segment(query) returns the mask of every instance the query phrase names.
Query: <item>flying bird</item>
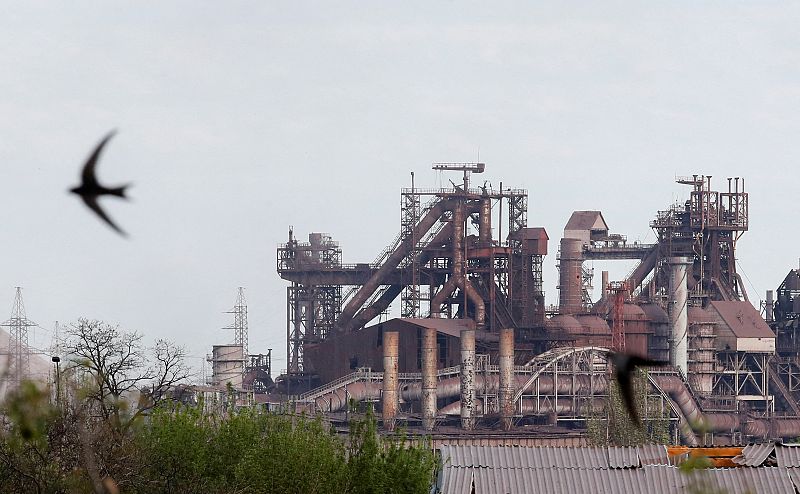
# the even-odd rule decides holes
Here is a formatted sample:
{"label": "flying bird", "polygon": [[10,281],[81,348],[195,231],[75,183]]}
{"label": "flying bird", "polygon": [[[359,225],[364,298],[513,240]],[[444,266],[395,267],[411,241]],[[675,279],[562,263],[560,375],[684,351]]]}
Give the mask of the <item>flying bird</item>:
{"label": "flying bird", "polygon": [[98,204],[98,197],[105,195],[111,195],[126,199],[125,192],[128,185],[112,188],[107,187],[99,183],[95,174],[96,165],[100,155],[104,147],[107,143],[115,134],[117,130],[112,130],[100,141],[83,166],[81,177],[82,183],[78,186],[71,189],[69,191],[80,196],[85,205],[116,231],[124,237],[128,235],[121,228],[114,223]]}
{"label": "flying bird", "polygon": [[608,351],[607,355],[614,368],[614,378],[618,383],[622,399],[629,415],[636,425],[642,425],[636,409],[633,387],[633,376],[637,367],[660,366],[669,365],[669,362],[658,361],[618,352]]}

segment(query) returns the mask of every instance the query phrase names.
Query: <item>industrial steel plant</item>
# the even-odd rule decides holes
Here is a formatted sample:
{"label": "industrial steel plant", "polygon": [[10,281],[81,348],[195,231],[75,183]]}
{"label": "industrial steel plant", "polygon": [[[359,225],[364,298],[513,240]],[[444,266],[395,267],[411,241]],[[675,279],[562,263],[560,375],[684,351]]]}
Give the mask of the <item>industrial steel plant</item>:
{"label": "industrial steel plant", "polygon": [[[277,248],[277,272],[287,283],[287,369],[276,381],[277,389],[299,409],[325,414],[332,422],[343,418],[349,408],[371,401],[379,411],[384,429],[393,430],[399,423],[410,429],[456,436],[486,433],[581,436],[590,417],[607,402],[611,375],[606,353],[609,349],[666,361],[671,365],[647,370],[648,416],[667,418],[674,441],[694,446],[703,443],[728,444],[800,436],[800,270],[791,270],[776,292],[770,291],[756,310],[736,268],[736,245],[748,228],[749,197],[742,178],[713,181],[711,176],[695,175],[676,180],[687,187],[685,200],[656,213],[650,224],[656,235],[655,244],[629,243],[625,235],[611,232],[601,211],[574,211],[558,241],[559,307],[546,307],[541,270],[550,239],[544,228],[528,225],[528,191],[506,187],[472,187],[471,177],[486,170],[483,163],[436,163],[434,169],[461,173],[461,182],[441,190],[413,186],[402,190],[400,234],[371,262],[344,264],[340,247],[329,234],[311,233],[304,243],[290,229],[288,242]],[[636,266],[625,279],[609,280],[606,270],[601,274],[601,298],[591,300],[594,273],[584,265],[590,260],[635,260]],[[392,303],[399,302],[399,318],[380,317]]]}

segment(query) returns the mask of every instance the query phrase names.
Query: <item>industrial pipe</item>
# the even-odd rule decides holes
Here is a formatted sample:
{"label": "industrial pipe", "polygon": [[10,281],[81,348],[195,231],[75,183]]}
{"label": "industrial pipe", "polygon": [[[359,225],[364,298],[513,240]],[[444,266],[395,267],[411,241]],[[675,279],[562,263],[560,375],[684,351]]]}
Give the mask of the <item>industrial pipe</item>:
{"label": "industrial pipe", "polygon": [[434,430],[437,405],[437,377],[436,373],[437,365],[437,332],[435,328],[422,328],[421,356],[422,360],[422,414],[423,428],[428,431]]}
{"label": "industrial pipe", "polygon": [[389,331],[383,333],[383,365],[384,369],[383,380],[382,415],[384,428],[388,431],[393,431],[395,427],[395,422],[398,406],[398,372],[399,350],[399,333],[395,331]]}
{"label": "industrial pipe", "polygon": [[472,430],[474,427],[474,419],[473,414],[474,410],[475,388],[475,329],[463,329],[460,334],[461,348],[460,389],[461,399],[461,420],[462,428],[466,430]]}
{"label": "industrial pipe", "polygon": [[352,328],[359,328],[364,326],[387,309],[392,302],[403,290],[403,285],[399,284],[395,284],[388,287],[374,303],[360,311],[352,320],[351,325]]}
{"label": "industrial pipe", "polygon": [[514,396],[515,392],[514,385],[514,332],[513,328],[503,328],[499,330],[499,390],[498,397],[502,428],[507,431],[511,429],[514,412]]}
{"label": "industrial pipe", "polygon": [[491,197],[482,197],[480,201],[480,220],[479,241],[481,246],[490,246],[492,241],[491,224]]}
{"label": "industrial pipe", "polygon": [[677,368],[684,377],[688,375],[688,292],[687,267],[692,263],[688,257],[670,257],[669,262],[671,269],[669,283],[669,299],[668,312],[671,329],[670,338],[670,364]]}

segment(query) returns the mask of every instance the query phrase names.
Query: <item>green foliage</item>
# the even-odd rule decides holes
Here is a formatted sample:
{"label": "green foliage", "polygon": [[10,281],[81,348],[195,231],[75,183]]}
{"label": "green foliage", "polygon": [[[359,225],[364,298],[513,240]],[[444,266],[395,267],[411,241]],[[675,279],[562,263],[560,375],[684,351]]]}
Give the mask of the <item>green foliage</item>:
{"label": "green foliage", "polygon": [[[376,421],[370,410],[364,419],[353,421],[348,439],[337,436],[318,418],[262,412],[256,409],[246,409],[221,415],[208,414],[202,408],[166,404],[156,409],[137,427],[126,429],[124,437],[119,437],[119,429],[104,426],[110,418],[88,419],[67,409],[49,406],[46,395],[32,386],[23,388],[8,404],[5,414],[8,420],[0,439],[0,477],[8,480],[0,485],[0,492],[90,492],[95,484],[84,453],[88,442],[99,478],[116,486],[123,492],[145,493],[222,492],[259,493],[286,492],[321,493],[333,492],[352,493],[429,493],[437,466],[436,457],[427,443],[410,441],[403,433],[385,440],[377,432]],[[81,424],[87,425],[88,433],[81,433]]]}
{"label": "green foliage", "polygon": [[636,402],[639,415],[643,420],[641,426],[633,421],[624,405],[617,382],[613,380],[609,381],[608,398],[603,408],[599,410],[595,409],[587,422],[587,433],[591,444],[598,445],[633,446],[652,443],[665,444],[670,441],[668,414],[660,414],[661,407],[657,399],[647,397],[649,386],[646,371],[639,370],[633,381],[634,397]]}

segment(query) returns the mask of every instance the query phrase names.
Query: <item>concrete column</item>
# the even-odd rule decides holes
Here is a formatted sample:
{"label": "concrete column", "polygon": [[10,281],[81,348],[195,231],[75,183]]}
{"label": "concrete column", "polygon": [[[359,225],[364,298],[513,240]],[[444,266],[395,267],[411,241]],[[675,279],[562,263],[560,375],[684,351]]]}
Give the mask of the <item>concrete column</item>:
{"label": "concrete column", "polygon": [[462,427],[466,430],[472,430],[474,426],[475,383],[475,329],[463,329],[461,332],[461,365],[460,380],[461,402],[461,419]]}
{"label": "concrete column", "polygon": [[671,269],[670,275],[668,311],[671,329],[670,336],[670,362],[686,377],[688,370],[688,290],[687,269],[692,263],[690,258],[684,257],[670,257],[669,262]]}
{"label": "concrete column", "polygon": [[423,428],[429,432],[434,429],[437,407],[437,380],[436,376],[437,364],[437,333],[435,329],[431,328],[422,328],[422,345],[421,349],[422,367],[422,414]]}
{"label": "concrete column", "polygon": [[581,312],[583,308],[582,303],[582,270],[583,256],[582,252],[583,242],[579,239],[562,238],[560,246],[559,277],[559,312],[563,314],[573,314]]}
{"label": "concrete column", "polygon": [[399,333],[395,331],[383,333],[383,361],[384,373],[383,377],[382,410],[383,426],[388,431],[393,431],[395,427],[395,422],[398,406],[398,372],[399,350]]}
{"label": "concrete column", "polygon": [[502,427],[506,431],[511,429],[514,412],[514,404],[513,399],[515,391],[514,386],[514,332],[513,328],[502,328],[499,332],[499,405]]}

